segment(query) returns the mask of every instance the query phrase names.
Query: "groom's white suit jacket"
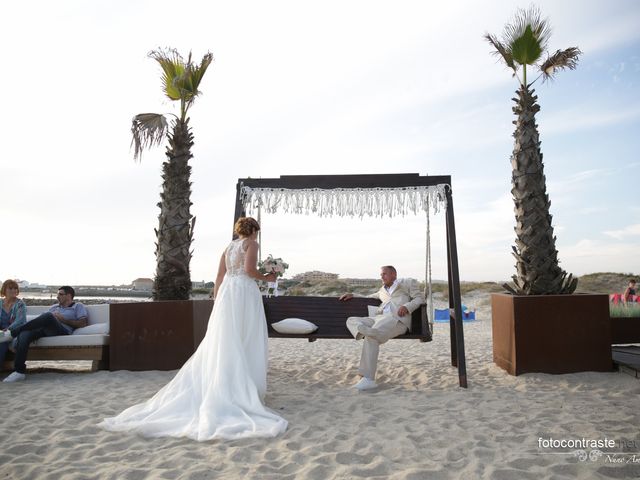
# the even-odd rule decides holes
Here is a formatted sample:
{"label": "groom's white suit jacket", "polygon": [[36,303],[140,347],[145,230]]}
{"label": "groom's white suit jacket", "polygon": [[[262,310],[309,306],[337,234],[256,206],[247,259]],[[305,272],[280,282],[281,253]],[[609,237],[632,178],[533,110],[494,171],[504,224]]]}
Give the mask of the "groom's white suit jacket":
{"label": "groom's white suit jacket", "polygon": [[[418,285],[417,281],[408,278],[406,279],[397,279],[395,286],[388,291],[383,285],[377,292],[368,296],[370,298],[377,298],[382,302],[378,309],[378,314],[383,314],[383,311],[389,303],[391,307],[391,314],[407,327],[410,332],[412,320],[411,313],[425,303],[424,296]],[[401,306],[405,306],[410,313],[403,316],[398,316],[397,311]]]}

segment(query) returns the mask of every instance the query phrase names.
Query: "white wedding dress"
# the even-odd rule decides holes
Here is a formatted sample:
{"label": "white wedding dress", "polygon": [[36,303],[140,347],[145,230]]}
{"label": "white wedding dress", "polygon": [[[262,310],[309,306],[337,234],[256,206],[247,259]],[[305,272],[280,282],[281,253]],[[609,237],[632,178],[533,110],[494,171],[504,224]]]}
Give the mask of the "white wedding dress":
{"label": "white wedding dress", "polygon": [[216,438],[231,439],[250,437],[273,437],[285,431],[288,422],[262,404],[265,395],[268,357],[267,328],[261,295],[255,281],[244,273],[245,248],[243,239],[232,241],[225,252],[226,274],[218,292],[205,336],[197,350],[171,381],[147,401],[130,407],[115,417],[106,419],[98,425],[110,431],[133,431],[149,437],[189,437],[199,442]]}

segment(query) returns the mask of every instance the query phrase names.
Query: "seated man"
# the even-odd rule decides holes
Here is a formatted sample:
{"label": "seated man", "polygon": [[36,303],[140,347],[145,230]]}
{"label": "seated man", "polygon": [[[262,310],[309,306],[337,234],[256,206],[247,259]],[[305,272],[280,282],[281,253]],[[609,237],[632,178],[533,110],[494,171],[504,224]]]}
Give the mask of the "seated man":
{"label": "seated man", "polygon": [[[382,302],[375,317],[349,317],[346,325],[356,340],[364,338],[364,342],[359,369],[362,378],[354,387],[360,390],[365,390],[377,387],[375,380],[379,346],[390,339],[410,331],[412,319],[411,313],[425,303],[423,295],[416,281],[411,279],[398,279],[396,269],[392,266],[383,266],[381,270],[382,288],[368,297],[378,299]],[[341,296],[338,300],[345,301],[353,298],[353,294],[348,293]]]}
{"label": "seated man", "polygon": [[69,286],[63,286],[58,289],[57,299],[59,303],[51,307],[49,311],[13,330],[4,332],[0,338],[0,342],[10,341],[17,338],[14,366],[15,371],[5,378],[2,382],[12,382],[25,380],[26,362],[29,346],[32,342],[42,337],[64,335],[69,335],[77,328],[85,327],[88,322],[88,313],[86,308],[82,303],[74,302],[75,290]]}

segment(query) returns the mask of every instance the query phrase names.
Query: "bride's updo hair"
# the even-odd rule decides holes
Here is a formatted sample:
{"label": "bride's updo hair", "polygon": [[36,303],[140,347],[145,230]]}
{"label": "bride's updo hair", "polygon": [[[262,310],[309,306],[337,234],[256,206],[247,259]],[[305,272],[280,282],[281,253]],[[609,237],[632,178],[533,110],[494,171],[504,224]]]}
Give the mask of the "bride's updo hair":
{"label": "bride's updo hair", "polygon": [[238,235],[243,237],[247,237],[255,232],[260,230],[259,224],[254,218],[250,217],[240,217],[236,222],[234,228],[234,232]]}

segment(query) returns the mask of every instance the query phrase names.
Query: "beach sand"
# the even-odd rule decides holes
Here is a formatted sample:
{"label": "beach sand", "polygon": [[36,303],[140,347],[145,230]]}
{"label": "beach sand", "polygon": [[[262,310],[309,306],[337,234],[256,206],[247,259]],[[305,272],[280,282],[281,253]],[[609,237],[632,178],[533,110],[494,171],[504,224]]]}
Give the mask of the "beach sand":
{"label": "beach sand", "polygon": [[[149,397],[172,378],[175,372],[81,372],[78,361],[68,365],[69,371],[31,373],[24,382],[0,385],[0,397],[5,408],[0,423],[3,439],[0,451],[0,479],[212,479],[216,478],[303,479],[577,479],[640,477],[640,381],[623,373],[584,373],[564,375],[529,374],[511,377],[492,363],[490,314],[486,302],[478,308],[479,321],[464,324],[469,389],[458,388],[457,370],[450,365],[449,324],[436,324],[433,343],[393,339],[381,348],[377,390],[361,393],[353,389],[361,343],[342,340],[324,340],[270,339],[269,391],[265,402],[289,421],[288,432],[274,439],[197,442],[186,439],[146,439],[136,435],[103,431],[95,425],[101,420]],[[601,448],[605,452],[624,452],[624,456],[603,454],[583,461],[570,453],[577,448],[562,449],[540,448],[538,438],[562,440],[615,440],[616,448]],[[61,364],[30,364],[31,369]]]}

